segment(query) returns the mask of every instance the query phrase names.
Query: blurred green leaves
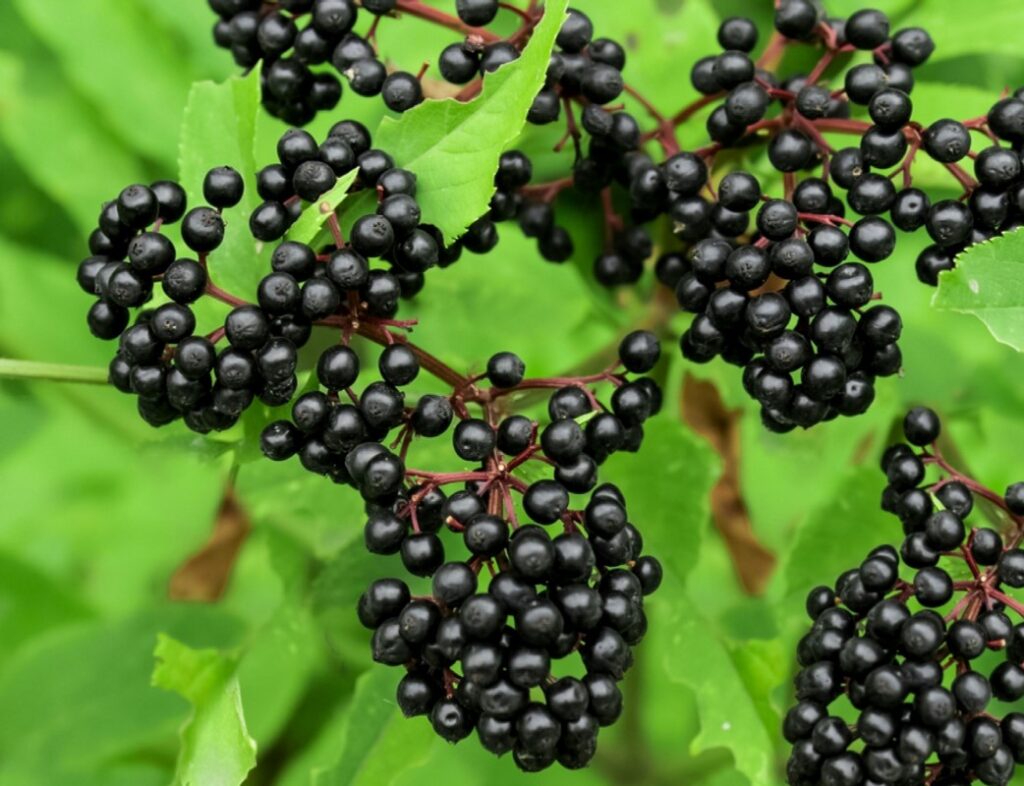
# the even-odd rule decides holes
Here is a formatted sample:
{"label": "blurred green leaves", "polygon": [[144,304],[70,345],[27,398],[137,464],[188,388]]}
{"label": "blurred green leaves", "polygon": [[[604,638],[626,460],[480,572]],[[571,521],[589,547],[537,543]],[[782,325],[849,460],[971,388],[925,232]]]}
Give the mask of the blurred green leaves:
{"label": "blurred green leaves", "polygon": [[373,668],[360,676],[347,713],[347,721],[339,740],[338,757],[334,766],[313,771],[312,786],[391,786],[398,774],[423,762],[434,743],[433,735],[424,734],[423,723],[414,724],[405,720],[392,697],[400,675],[392,669]]}

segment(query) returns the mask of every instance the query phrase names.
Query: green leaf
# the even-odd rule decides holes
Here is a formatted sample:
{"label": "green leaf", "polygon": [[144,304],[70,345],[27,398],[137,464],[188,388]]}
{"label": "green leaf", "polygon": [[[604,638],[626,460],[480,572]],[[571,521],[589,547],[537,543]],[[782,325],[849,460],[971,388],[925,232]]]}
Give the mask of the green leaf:
{"label": "green leaf", "polygon": [[4,641],[4,646],[0,651],[0,668],[16,651],[19,646],[45,631],[75,622],[89,619],[92,615],[91,610],[67,588],[62,586],[45,574],[12,554],[0,552],[0,641]]}
{"label": "green leaf", "polygon": [[329,216],[338,209],[358,175],[358,169],[354,169],[340,178],[332,189],[321,196],[317,202],[306,207],[298,219],[289,230],[287,239],[310,245],[323,228]]}
{"label": "green leaf", "polygon": [[984,54],[1003,53],[1010,55],[1020,55],[1020,46],[1014,35],[997,32],[1018,30],[1024,27],[1024,5],[1016,0],[989,0],[980,6],[971,3],[957,2],[951,3],[946,0],[925,0],[916,4],[913,12],[900,21],[899,27],[921,26],[928,30],[936,44],[936,50],[932,59],[939,60],[972,53]]}
{"label": "green leaf", "polygon": [[0,51],[0,82],[5,86],[0,100],[0,137],[29,176],[41,190],[68,212],[82,236],[82,256],[87,251],[84,241],[87,234],[96,224],[102,201],[114,198],[125,185],[140,177],[141,164],[128,152],[109,142],[109,131],[95,116],[95,111],[49,71]]}
{"label": "green leaf", "polygon": [[353,699],[347,710],[347,722],[338,742],[340,751],[337,762],[331,767],[313,770],[313,786],[390,786],[401,773],[418,765],[429,756],[435,737],[423,719],[407,720],[398,709],[393,695],[400,676],[396,670],[375,666],[359,678]]}
{"label": "green leaf", "polygon": [[180,694],[192,704],[194,710],[181,729],[181,747],[175,779],[176,786],[239,786],[256,763],[256,743],[246,729],[239,686],[235,673],[237,663],[216,650],[194,650],[166,635],[160,634],[154,655],[158,661],[152,676],[154,686]]}
{"label": "green leaf", "polygon": [[617,453],[602,467],[602,476],[617,483],[627,500],[630,518],[644,535],[646,552],[656,556],[682,582],[693,568],[709,519],[709,493],[719,474],[719,461],[707,443],[667,415],[662,415],[645,424],[645,439],[641,449],[637,454]]}
{"label": "green leaf", "polygon": [[[787,596],[801,596],[814,586],[831,583],[839,573],[857,565],[872,548],[889,540],[895,534],[892,524],[879,509],[879,500],[885,480],[873,463],[851,470],[838,487],[842,491],[821,505],[796,532],[791,539],[792,545],[783,572]],[[795,614],[802,614],[802,597],[795,597],[791,604]]]}
{"label": "green leaf", "polygon": [[227,165],[237,170],[245,180],[245,193],[239,205],[224,211],[226,230],[223,244],[209,256],[211,275],[219,287],[248,300],[267,269],[263,244],[253,239],[248,229],[249,216],[261,201],[256,189],[255,178],[257,167],[253,146],[257,114],[261,111],[259,69],[254,69],[245,77],[234,77],[223,83],[197,82],[190,92],[182,126],[179,151],[180,176],[191,206],[203,204],[202,181],[210,168]]}
{"label": "green leaf", "polygon": [[[184,713],[182,700],[150,687],[153,643],[159,631],[166,630],[182,640],[202,646],[236,646],[243,631],[236,618],[207,606],[164,606],[137,611],[121,621],[67,625],[38,636],[18,650],[0,673],[0,704],[4,709],[0,747],[0,784],[34,785],[75,783],[99,786],[113,782],[131,784],[133,780],[107,778],[110,772],[132,762],[154,764],[163,774],[157,782],[169,783],[171,764],[151,754],[171,741]],[[149,784],[152,778],[134,782]]]}
{"label": "green leaf", "polygon": [[1024,352],[1024,231],[1019,230],[973,246],[957,257],[955,270],[941,273],[938,291],[934,294],[933,305],[937,309],[972,314],[983,322],[996,340]]}
{"label": "green leaf", "polygon": [[691,743],[690,752],[694,755],[716,748],[727,748],[732,752],[736,769],[745,774],[753,786],[767,786],[776,782],[773,742],[777,720],[768,708],[769,696],[781,677],[778,667],[766,667],[763,654],[743,653],[747,642],[739,643],[719,634],[690,601],[675,605],[675,619],[661,621],[675,630],[671,648],[664,653],[666,669],[671,678],[688,686],[694,691],[702,729]]}
{"label": "green leaf", "polygon": [[543,84],[551,50],[565,13],[568,0],[548,0],[544,15],[519,59],[499,69],[485,80],[482,95],[465,104],[453,99],[429,100],[402,115],[399,120],[385,118],[375,136],[376,143],[391,153],[399,165],[416,173],[420,183],[418,197],[425,222],[435,224],[450,241],[462,234],[465,228],[485,213],[494,190],[493,179],[500,155],[522,130],[533,99]]}
{"label": "green leaf", "polygon": [[171,164],[181,108],[194,75],[191,66],[171,44],[169,38],[154,31],[140,4],[123,0],[82,0],[68,4],[62,0],[15,0],[18,11],[33,30],[54,51],[68,81],[103,113],[114,133],[154,160]]}

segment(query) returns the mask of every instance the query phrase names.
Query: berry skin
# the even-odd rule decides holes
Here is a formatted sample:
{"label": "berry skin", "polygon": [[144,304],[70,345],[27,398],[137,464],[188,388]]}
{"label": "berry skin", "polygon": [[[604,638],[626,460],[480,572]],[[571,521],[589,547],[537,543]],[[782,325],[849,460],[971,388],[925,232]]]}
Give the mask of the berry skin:
{"label": "berry skin", "polygon": [[730,17],[722,22],[717,33],[717,39],[720,46],[726,50],[736,50],[749,53],[755,48],[758,38],[758,31],[756,26],[750,19],[742,17]]}
{"label": "berry skin", "polygon": [[184,217],[181,230],[183,240],[189,248],[198,253],[207,253],[216,249],[223,242],[225,228],[223,220],[217,212],[207,207],[200,207],[191,209]]}
{"label": "berry skin", "polygon": [[281,238],[287,230],[290,223],[289,213],[282,203],[274,201],[267,201],[258,206],[250,216],[249,227],[251,233],[256,239],[268,242]]}
{"label": "berry skin", "polygon": [[916,407],[909,411],[904,419],[903,428],[906,438],[911,444],[919,446],[928,446],[937,440],[941,429],[939,418],[933,410],[923,407]]}
{"label": "berry skin", "polygon": [[209,204],[217,208],[222,209],[233,207],[240,202],[244,192],[244,183],[240,174],[231,167],[223,166],[211,170],[206,174],[203,184],[203,191],[204,197]]}
{"label": "berry skin", "polygon": [[478,75],[480,66],[479,56],[468,49],[463,43],[449,45],[441,52],[438,62],[438,67],[444,79],[454,84],[466,84]]}
{"label": "berry skin", "polygon": [[819,21],[818,11],[810,0],[783,0],[776,8],[774,18],[774,25],[777,31],[788,38],[799,39],[808,37],[812,32]]}
{"label": "berry skin", "polygon": [[494,387],[507,389],[515,387],[523,380],[525,373],[525,364],[518,356],[510,352],[501,352],[494,355],[488,360],[487,369],[487,379]]}
{"label": "berry skin", "polygon": [[971,142],[969,131],[960,123],[949,119],[943,119],[935,122],[926,129],[923,135],[923,146],[927,153],[939,163],[954,163],[964,158],[970,150]]}
{"label": "berry skin", "polygon": [[894,230],[885,220],[874,216],[869,216],[859,220],[850,231],[850,247],[855,255],[866,262],[877,262],[888,258],[894,250],[896,239]]}
{"label": "berry skin", "polygon": [[1024,482],[1017,482],[1007,487],[1004,495],[1004,499],[1008,510],[1012,513],[1019,516],[1024,514]]}
{"label": "berry skin", "polygon": [[178,184],[172,181],[159,181],[152,184],[150,188],[158,203],[158,217],[168,224],[176,223],[184,215],[187,204],[187,197],[183,188]]}
{"label": "berry skin", "polygon": [[845,35],[848,43],[859,49],[872,50],[882,45],[887,39],[889,35],[889,20],[884,13],[874,10],[860,10],[851,15],[846,21],[845,28]]}
{"label": "berry skin", "polygon": [[945,248],[957,246],[967,241],[970,236],[974,220],[969,207],[956,200],[943,200],[931,206],[925,226],[929,234],[938,246]]}
{"label": "berry skin", "polygon": [[397,112],[403,112],[420,103],[423,99],[422,88],[418,79],[412,74],[400,71],[389,74],[382,85],[381,94],[385,104],[390,109]]}
{"label": "berry skin", "polygon": [[468,25],[478,27],[486,25],[493,21],[499,9],[499,3],[495,0],[456,0],[456,11],[460,19]]}
{"label": "berry skin", "polygon": [[484,460],[494,450],[496,437],[493,429],[484,420],[468,419],[460,421],[453,433],[453,444],[456,454],[465,460],[478,462]]}
{"label": "berry skin", "polygon": [[390,222],[382,216],[371,215],[359,218],[352,228],[350,241],[354,249],[365,257],[380,257],[390,251],[394,243],[394,231]]}
{"label": "berry skin", "polygon": [[117,210],[120,221],[129,227],[135,229],[143,229],[155,221],[159,213],[159,205],[156,194],[149,188],[140,184],[126,187],[120,194],[117,201]]}
{"label": "berry skin", "polygon": [[410,383],[418,376],[420,368],[419,363],[413,351],[403,344],[393,344],[385,349],[381,354],[379,361],[379,370],[385,381],[392,385],[401,387]]}
{"label": "berry skin", "polygon": [[590,42],[593,36],[593,26],[591,20],[582,12],[573,8],[569,8],[568,17],[563,24],[556,38],[556,44],[563,52],[572,53],[577,53],[583,50]]}
{"label": "berry skin", "polygon": [[428,395],[420,398],[413,413],[411,421],[413,428],[418,435],[426,437],[434,437],[439,436],[445,432],[451,424],[454,414],[450,402],[444,396]]}
{"label": "berry skin", "polygon": [[619,357],[628,371],[639,374],[647,373],[653,369],[660,356],[660,343],[655,335],[647,331],[636,331],[624,337],[619,347]]}
{"label": "berry skin", "polygon": [[317,377],[321,385],[330,390],[343,390],[353,385],[358,377],[360,365],[358,355],[348,347],[342,346],[334,346],[324,351],[319,358],[317,365]]}
{"label": "berry skin", "polygon": [[333,187],[336,181],[335,171],[327,164],[321,161],[305,161],[296,168],[292,181],[294,192],[302,199],[311,202],[316,200]]}
{"label": "berry skin", "polygon": [[921,65],[928,59],[934,50],[934,44],[929,34],[921,28],[906,28],[895,33],[892,38],[892,55],[895,60],[912,67]]}

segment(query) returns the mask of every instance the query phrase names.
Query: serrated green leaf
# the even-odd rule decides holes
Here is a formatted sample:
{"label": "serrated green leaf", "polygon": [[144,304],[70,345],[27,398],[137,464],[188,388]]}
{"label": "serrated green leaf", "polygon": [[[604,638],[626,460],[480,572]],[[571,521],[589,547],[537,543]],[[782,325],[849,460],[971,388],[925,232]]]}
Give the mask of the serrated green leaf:
{"label": "serrated green leaf", "polygon": [[339,741],[340,751],[336,765],[313,771],[313,786],[388,786],[403,772],[418,765],[428,757],[435,738],[424,719],[405,720],[395,703],[394,692],[400,675],[396,670],[375,666],[359,678],[353,699],[347,710],[348,721]]}
{"label": "serrated green leaf", "polygon": [[253,150],[256,119],[261,109],[259,69],[254,69],[245,77],[234,77],[223,83],[198,82],[193,85],[184,114],[179,147],[179,163],[181,182],[188,195],[190,207],[203,204],[202,185],[206,172],[211,168],[227,165],[237,170],[245,181],[245,192],[240,204],[223,212],[226,229],[223,244],[210,255],[210,274],[219,287],[248,300],[267,269],[266,250],[248,231],[250,213],[261,203],[255,184],[257,164]]}
{"label": "serrated green leaf", "polygon": [[972,314],[984,323],[995,339],[1019,351],[1024,351],[1024,231],[1018,230],[971,247],[957,257],[955,270],[941,273],[938,289],[932,302],[936,309]]}
{"label": "serrated green leaf", "polygon": [[467,104],[453,99],[428,100],[396,120],[386,117],[374,137],[377,144],[390,152],[401,167],[414,171],[419,179],[418,198],[425,222],[436,225],[448,240],[456,238],[474,221],[485,213],[494,190],[493,178],[500,155],[522,130],[534,97],[542,87],[552,47],[566,10],[568,0],[548,0],[543,18],[534,30],[529,43],[517,60],[500,68],[485,80],[482,95]]}
{"label": "serrated green leaf", "polygon": [[256,742],[247,731],[236,673],[237,662],[215,650],[194,650],[166,635],[160,634],[154,654],[157,660],[152,677],[154,686],[179,694],[191,703],[194,710],[181,729],[181,746],[175,778],[175,786],[239,786],[256,763]]}
{"label": "serrated green leaf", "polygon": [[340,178],[332,189],[318,199],[316,203],[308,205],[288,232],[288,239],[300,243],[310,244],[321,231],[329,216],[339,208],[358,175],[358,169],[354,169]]}
{"label": "serrated green leaf", "polygon": [[645,551],[657,557],[680,581],[684,580],[694,566],[703,536],[709,522],[709,493],[719,473],[719,463],[710,446],[665,413],[646,423],[644,444],[637,454],[616,453],[602,468],[602,476],[617,483],[627,500],[630,518],[645,536]]}

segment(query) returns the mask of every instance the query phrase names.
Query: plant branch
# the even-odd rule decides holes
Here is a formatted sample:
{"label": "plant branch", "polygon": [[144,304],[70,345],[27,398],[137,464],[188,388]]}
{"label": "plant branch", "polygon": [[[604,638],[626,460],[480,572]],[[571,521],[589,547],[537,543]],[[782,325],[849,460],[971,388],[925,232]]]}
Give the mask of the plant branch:
{"label": "plant branch", "polygon": [[60,382],[103,385],[108,384],[108,369],[100,367],[51,363],[4,358],[0,358],[0,379],[30,379]]}

